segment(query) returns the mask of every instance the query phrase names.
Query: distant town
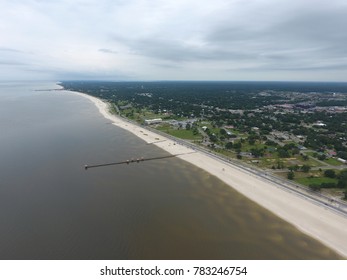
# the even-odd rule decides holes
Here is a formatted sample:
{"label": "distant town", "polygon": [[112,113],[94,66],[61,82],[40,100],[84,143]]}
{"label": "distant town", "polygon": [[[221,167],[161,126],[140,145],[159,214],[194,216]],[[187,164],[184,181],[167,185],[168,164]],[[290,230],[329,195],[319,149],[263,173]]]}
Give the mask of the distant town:
{"label": "distant town", "polygon": [[88,82],[64,82],[60,84],[66,89],[82,92],[101,98],[109,102],[114,113],[167,134],[180,138],[232,159],[237,159],[245,163],[306,186],[312,191],[323,192],[333,197],[347,199],[347,84],[276,83],[216,82]]}

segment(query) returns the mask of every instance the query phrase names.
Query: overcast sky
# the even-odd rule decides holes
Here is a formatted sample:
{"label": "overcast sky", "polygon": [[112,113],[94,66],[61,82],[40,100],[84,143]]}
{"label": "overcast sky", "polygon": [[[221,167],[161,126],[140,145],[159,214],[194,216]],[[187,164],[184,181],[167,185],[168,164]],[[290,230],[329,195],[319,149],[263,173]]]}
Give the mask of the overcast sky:
{"label": "overcast sky", "polygon": [[138,80],[296,80],[319,81],[347,81],[347,0],[342,0],[0,0],[0,80],[47,79],[53,80],[74,79]]}

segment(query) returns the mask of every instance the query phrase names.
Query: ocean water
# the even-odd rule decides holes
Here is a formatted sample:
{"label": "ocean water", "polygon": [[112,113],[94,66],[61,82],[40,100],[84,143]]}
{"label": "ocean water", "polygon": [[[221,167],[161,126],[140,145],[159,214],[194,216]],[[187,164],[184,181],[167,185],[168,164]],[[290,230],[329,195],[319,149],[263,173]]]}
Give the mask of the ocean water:
{"label": "ocean water", "polygon": [[84,165],[89,164],[119,161],[141,156],[164,156],[165,152],[140,140],[128,132],[113,125],[101,116],[97,109],[89,100],[66,91],[45,91],[57,87],[52,83],[0,83],[0,259],[205,259],[340,259],[338,255],[317,241],[301,233],[292,226],[243,196],[209,174],[177,158],[101,168],[84,171]]}

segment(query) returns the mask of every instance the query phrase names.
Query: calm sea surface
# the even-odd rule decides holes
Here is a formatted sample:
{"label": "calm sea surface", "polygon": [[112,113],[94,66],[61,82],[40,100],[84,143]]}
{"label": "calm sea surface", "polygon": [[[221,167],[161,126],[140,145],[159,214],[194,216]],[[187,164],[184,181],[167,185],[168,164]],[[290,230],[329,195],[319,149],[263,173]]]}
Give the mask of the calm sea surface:
{"label": "calm sea surface", "polygon": [[299,232],[295,228],[249,200],[209,174],[177,158],[122,166],[113,166],[85,171],[83,165],[88,164],[118,161],[140,156],[163,156],[165,152],[140,140],[131,134],[116,127],[101,116],[95,106],[86,99],[64,91],[34,91],[38,89],[55,88],[54,84],[0,83],[0,259],[336,259],[340,257],[318,242]]}

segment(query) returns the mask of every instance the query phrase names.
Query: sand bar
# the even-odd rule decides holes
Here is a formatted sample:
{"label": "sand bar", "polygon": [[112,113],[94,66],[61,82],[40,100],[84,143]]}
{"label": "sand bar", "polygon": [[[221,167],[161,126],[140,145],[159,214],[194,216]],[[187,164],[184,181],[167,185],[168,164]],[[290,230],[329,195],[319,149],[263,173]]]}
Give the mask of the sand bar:
{"label": "sand bar", "polygon": [[329,210],[322,206],[313,203],[289,192],[285,191],[274,184],[237,167],[216,159],[202,152],[198,151],[194,152],[191,148],[178,144],[174,141],[157,134],[145,128],[127,121],[109,112],[109,105],[101,100],[86,94],[75,92],[75,93],[88,99],[94,103],[104,117],[112,121],[113,124],[130,132],[148,143],[151,143],[172,154],[191,153],[178,157],[206,171],[220,179],[234,189],[293,225],[303,232],[318,240],[343,256],[347,258],[347,218]]}

